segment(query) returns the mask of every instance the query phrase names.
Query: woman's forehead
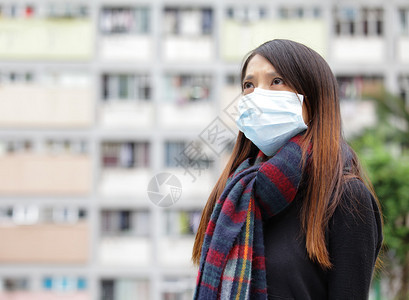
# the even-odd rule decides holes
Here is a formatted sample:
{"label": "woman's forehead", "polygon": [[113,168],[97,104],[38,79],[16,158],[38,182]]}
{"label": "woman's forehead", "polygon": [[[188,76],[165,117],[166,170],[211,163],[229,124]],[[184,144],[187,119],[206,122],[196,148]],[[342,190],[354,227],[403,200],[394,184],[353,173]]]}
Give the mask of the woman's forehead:
{"label": "woman's forehead", "polygon": [[274,75],[277,74],[277,73],[273,65],[264,57],[258,54],[257,54],[251,58],[248,63],[247,66],[245,74],[247,78],[247,76],[256,76],[260,74]]}

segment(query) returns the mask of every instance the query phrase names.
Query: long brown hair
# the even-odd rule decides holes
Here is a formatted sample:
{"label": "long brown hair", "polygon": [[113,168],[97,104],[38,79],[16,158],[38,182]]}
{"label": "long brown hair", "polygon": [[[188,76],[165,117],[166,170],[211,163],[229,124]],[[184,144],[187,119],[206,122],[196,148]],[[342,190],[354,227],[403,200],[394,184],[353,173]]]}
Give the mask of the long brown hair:
{"label": "long brown hair", "polygon": [[[264,43],[249,53],[242,66],[241,75],[241,82],[243,82],[249,61],[257,54],[262,56],[268,60],[282,77],[288,87],[305,96],[304,100],[308,117],[308,129],[304,135],[302,148],[305,156],[308,145],[311,147],[311,155],[306,169],[307,175],[305,179],[306,186],[305,195],[301,210],[301,223],[306,239],[306,247],[309,257],[320,264],[325,269],[332,268],[325,240],[325,231],[329,221],[339,203],[343,189],[343,183],[352,177],[362,179],[362,173],[356,155],[346,144],[342,135],[340,110],[337,81],[326,61],[315,51],[299,43],[288,40],[273,40]],[[229,160],[213,189],[204,208],[193,248],[192,260],[197,266],[199,263],[204,236],[215,204],[224,189],[228,177],[244,159],[255,155],[259,149],[240,131]],[[349,153],[350,168],[348,177],[344,175],[345,152]],[[369,188],[374,195],[373,190],[369,183]]]}

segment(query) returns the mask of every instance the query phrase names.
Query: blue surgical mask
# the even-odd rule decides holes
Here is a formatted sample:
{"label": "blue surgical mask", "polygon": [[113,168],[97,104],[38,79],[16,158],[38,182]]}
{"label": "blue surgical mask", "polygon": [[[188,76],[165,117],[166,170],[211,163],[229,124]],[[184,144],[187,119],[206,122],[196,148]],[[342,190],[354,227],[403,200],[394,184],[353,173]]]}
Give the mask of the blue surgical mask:
{"label": "blue surgical mask", "polygon": [[238,102],[238,107],[239,115],[236,121],[239,130],[259,148],[265,155],[270,156],[274,154],[278,150],[290,139],[307,128],[302,116],[302,111],[303,95],[288,91],[277,91],[255,88],[253,92],[242,97]]}

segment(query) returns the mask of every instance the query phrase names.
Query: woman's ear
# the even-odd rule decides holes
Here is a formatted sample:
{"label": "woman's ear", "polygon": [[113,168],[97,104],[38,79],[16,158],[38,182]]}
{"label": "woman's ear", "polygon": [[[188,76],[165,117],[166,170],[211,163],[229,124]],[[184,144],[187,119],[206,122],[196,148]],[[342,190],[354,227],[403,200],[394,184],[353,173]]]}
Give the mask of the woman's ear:
{"label": "woman's ear", "polygon": [[308,111],[305,100],[304,98],[302,109],[302,116],[305,124],[308,124],[309,120],[308,119]]}

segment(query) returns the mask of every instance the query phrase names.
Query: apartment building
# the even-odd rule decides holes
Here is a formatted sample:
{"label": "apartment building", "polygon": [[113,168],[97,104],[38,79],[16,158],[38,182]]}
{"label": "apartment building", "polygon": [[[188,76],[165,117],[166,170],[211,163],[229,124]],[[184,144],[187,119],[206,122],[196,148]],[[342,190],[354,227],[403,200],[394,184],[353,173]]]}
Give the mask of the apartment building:
{"label": "apartment building", "polygon": [[[405,0],[311,1],[189,1],[164,0],[146,1],[124,0],[63,1],[51,0],[12,1],[0,0],[0,238],[0,299],[92,299],[115,300],[140,299],[192,299],[196,272],[189,259],[201,211],[227,157],[237,131],[233,121],[235,100],[240,93],[239,73],[241,60],[248,51],[264,41],[276,38],[293,39],[308,45],[324,56],[334,70],[340,85],[344,126],[347,136],[375,122],[374,107],[363,98],[363,94],[383,86],[409,103],[409,4]],[[174,205],[162,205],[150,196],[152,178],[161,173],[175,175],[180,187],[169,192],[179,200]]]}

